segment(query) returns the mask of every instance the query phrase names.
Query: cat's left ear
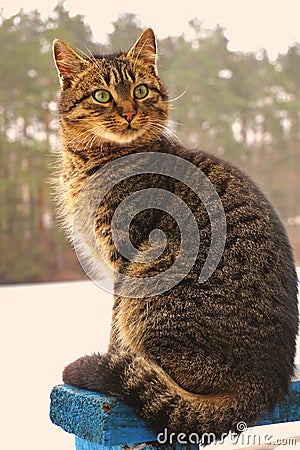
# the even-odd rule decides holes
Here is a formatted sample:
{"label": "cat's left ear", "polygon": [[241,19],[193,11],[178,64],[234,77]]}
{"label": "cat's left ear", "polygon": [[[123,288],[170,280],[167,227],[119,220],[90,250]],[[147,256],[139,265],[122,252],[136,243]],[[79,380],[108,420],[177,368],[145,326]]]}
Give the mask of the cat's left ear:
{"label": "cat's left ear", "polygon": [[60,39],[56,39],[53,44],[53,51],[54,59],[58,72],[60,78],[61,86],[63,87],[69,84],[74,77],[81,72],[88,66],[88,62],[74,51],[70,46]]}
{"label": "cat's left ear", "polygon": [[142,33],[136,42],[132,47],[126,55],[132,58],[140,60],[147,64],[154,66],[156,73],[157,71],[156,63],[157,57],[157,48],[155,35],[152,29],[148,28]]}

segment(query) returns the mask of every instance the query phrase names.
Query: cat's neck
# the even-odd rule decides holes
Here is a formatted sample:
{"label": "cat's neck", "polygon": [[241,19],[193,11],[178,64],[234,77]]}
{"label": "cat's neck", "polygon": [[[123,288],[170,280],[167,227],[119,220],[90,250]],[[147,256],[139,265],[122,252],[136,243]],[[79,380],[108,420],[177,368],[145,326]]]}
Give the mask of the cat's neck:
{"label": "cat's neck", "polygon": [[168,153],[169,148],[176,144],[162,136],[161,138],[156,140],[142,143],[120,144],[116,144],[109,142],[105,142],[98,146],[97,145],[87,148],[77,148],[68,144],[63,146],[64,161],[69,163],[72,161],[76,161],[76,165],[85,166],[85,169],[93,171],[93,169],[102,167],[108,163],[119,158],[130,154],[150,152],[159,152]]}

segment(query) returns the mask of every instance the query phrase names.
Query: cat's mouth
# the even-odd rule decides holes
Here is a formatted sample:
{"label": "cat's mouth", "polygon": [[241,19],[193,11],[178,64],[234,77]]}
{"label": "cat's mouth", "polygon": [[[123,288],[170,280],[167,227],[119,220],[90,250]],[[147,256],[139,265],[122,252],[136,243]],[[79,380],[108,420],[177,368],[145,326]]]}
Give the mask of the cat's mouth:
{"label": "cat's mouth", "polygon": [[110,141],[120,144],[127,144],[134,141],[135,140],[141,136],[144,132],[144,130],[138,127],[131,123],[127,123],[125,126],[125,124],[112,132],[108,133],[105,133],[105,137]]}
{"label": "cat's mouth", "polygon": [[135,135],[139,135],[143,134],[143,130],[141,129],[131,122],[129,123],[128,123],[123,127],[121,131],[121,135],[125,136],[126,135],[133,137]]}
{"label": "cat's mouth", "polygon": [[139,132],[138,128],[133,125],[130,123],[129,123],[119,131],[122,136],[131,136],[131,137],[135,134]]}
{"label": "cat's mouth", "polygon": [[122,130],[121,134],[122,138],[126,140],[128,143],[128,141],[132,141],[139,137],[143,134],[143,130],[139,130],[139,129],[130,124],[128,124],[124,130]]}

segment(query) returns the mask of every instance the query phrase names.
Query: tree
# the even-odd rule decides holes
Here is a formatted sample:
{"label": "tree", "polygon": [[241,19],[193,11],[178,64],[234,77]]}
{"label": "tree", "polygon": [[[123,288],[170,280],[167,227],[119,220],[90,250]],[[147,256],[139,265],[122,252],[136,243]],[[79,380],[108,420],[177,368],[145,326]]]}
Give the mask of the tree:
{"label": "tree", "polygon": [[[142,31],[142,26],[133,14],[122,14],[114,23],[106,44],[94,42],[90,27],[86,24],[83,16],[71,16],[60,1],[49,17],[44,21],[37,10],[27,13],[22,10],[10,18],[0,17],[0,37],[1,43],[0,66],[1,70],[0,85],[0,236],[1,251],[0,262],[0,283],[50,280],[82,277],[82,272],[74,254],[58,225],[50,183],[57,147],[57,102],[58,80],[51,54],[52,40],[59,37],[88,56],[91,51],[101,54],[128,50]],[[300,262],[300,227],[296,224],[300,215],[300,181],[298,173],[300,165],[300,44],[294,43],[286,54],[280,55],[274,64],[263,49],[257,53],[229,52],[224,30],[219,26],[212,30],[205,29],[200,21],[196,19],[190,22],[195,38],[191,41],[182,36],[171,36],[159,42],[159,74],[169,88],[171,98],[180,97],[171,103],[173,119],[183,125],[177,125],[177,132],[184,144],[203,149],[233,161],[254,177],[276,206],[285,222],[293,244],[297,261]]]}
{"label": "tree", "polygon": [[112,23],[114,29],[112,33],[108,34],[108,42],[105,50],[109,53],[113,53],[121,51],[127,51],[133,44],[141,33],[143,28],[139,23],[135,14],[128,13],[124,13],[119,16],[118,20]]}
{"label": "tree", "polygon": [[89,45],[91,36],[90,29],[86,27],[81,17],[71,18],[60,2],[47,22],[43,22],[37,10],[26,14],[22,11],[8,19],[1,17],[0,36],[2,45],[1,60],[0,99],[1,103],[0,112],[1,139],[0,144],[1,181],[0,185],[1,199],[1,240],[0,281],[5,282],[36,281],[44,279],[60,269],[66,246],[61,233],[54,224],[55,210],[49,193],[50,157],[57,130],[53,114],[58,84],[50,53],[53,37],[60,33],[72,43],[76,42],[76,32],[80,42],[82,38]]}

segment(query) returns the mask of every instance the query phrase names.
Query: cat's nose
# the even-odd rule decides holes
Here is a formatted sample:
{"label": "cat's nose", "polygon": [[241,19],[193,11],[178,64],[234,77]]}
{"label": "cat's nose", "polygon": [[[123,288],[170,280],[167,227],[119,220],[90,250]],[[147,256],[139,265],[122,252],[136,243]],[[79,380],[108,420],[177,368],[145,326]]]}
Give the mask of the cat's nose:
{"label": "cat's nose", "polygon": [[123,111],[121,115],[126,119],[129,124],[133,119],[136,114],[137,113],[133,110],[125,110],[127,111]]}

